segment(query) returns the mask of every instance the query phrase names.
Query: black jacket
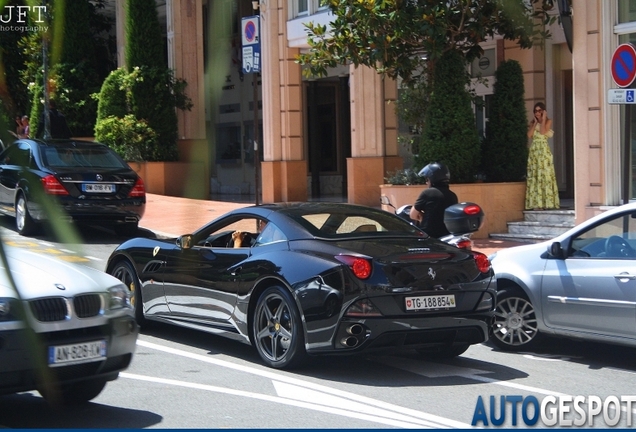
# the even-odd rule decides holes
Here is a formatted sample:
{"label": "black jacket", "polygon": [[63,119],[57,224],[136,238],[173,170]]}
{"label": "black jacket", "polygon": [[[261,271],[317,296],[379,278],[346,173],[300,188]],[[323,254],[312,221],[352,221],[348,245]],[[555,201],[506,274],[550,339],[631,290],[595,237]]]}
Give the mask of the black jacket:
{"label": "black jacket", "polygon": [[444,223],[444,210],[450,206],[458,203],[458,199],[455,193],[450,190],[448,183],[438,183],[422,191],[414,204],[414,208],[423,213],[423,217],[419,227],[432,237],[439,238],[444,236],[450,234]]}

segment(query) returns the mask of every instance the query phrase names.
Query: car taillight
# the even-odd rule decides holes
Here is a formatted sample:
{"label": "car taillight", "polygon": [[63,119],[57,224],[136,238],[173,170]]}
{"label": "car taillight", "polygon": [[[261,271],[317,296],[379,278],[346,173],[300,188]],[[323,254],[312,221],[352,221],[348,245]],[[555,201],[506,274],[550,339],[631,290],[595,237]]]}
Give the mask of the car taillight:
{"label": "car taillight", "polygon": [[135,184],[131,190],[128,195],[130,197],[144,197],[145,195],[145,186],[143,180],[140,178],[138,178]]}
{"label": "car taillight", "polygon": [[69,193],[66,189],[58,180],[54,175],[48,175],[41,179],[41,180],[45,193],[52,195],[69,195]]}
{"label": "car taillight", "polygon": [[479,252],[473,251],[472,253],[475,260],[477,266],[480,271],[480,272],[485,273],[489,272],[491,268],[491,264],[488,258],[485,254]]}
{"label": "car taillight", "polygon": [[339,261],[349,266],[353,272],[355,276],[361,279],[367,279],[371,275],[372,267],[370,261],[367,259],[359,257],[347,255],[338,255],[334,257]]}

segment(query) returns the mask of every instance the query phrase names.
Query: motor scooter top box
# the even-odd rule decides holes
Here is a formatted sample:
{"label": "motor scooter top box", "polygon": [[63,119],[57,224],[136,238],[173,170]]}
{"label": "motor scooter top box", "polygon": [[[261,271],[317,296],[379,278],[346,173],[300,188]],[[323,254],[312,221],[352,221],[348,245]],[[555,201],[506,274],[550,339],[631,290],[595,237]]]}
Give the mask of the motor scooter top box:
{"label": "motor scooter top box", "polygon": [[447,208],[444,213],[444,222],[449,232],[454,235],[459,234],[476,232],[480,229],[484,222],[485,215],[482,208],[478,204],[470,202],[461,202]]}

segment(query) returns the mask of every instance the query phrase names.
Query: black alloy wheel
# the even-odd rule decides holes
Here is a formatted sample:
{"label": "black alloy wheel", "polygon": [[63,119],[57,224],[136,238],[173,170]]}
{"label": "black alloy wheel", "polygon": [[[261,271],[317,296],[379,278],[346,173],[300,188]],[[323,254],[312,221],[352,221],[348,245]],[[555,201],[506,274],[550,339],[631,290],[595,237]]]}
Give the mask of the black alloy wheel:
{"label": "black alloy wheel", "polygon": [[139,326],[145,324],[145,319],[143,311],[143,304],[141,294],[139,278],[137,277],[136,272],[131,264],[126,260],[121,260],[115,265],[110,273],[112,275],[124,283],[131,293],[131,304],[134,309],[135,320]]}
{"label": "black alloy wheel", "polygon": [[508,289],[497,292],[497,303],[494,316],[493,333],[492,341],[498,347],[503,350],[510,351],[517,351],[530,349],[536,346],[539,335],[536,316],[534,308],[529,299],[519,289]]}
{"label": "black alloy wheel", "polygon": [[274,286],[265,290],[260,296],[256,305],[252,322],[252,332],[253,342],[260,356],[268,366],[280,369],[289,368],[300,365],[306,356],[304,345],[303,329],[300,314],[293,298],[289,291],[279,286]]}

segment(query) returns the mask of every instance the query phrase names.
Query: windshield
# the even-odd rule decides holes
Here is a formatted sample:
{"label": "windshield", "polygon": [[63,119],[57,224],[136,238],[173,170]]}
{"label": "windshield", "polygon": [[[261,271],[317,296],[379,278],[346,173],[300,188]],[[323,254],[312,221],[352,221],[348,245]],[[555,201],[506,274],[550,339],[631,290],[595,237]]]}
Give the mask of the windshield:
{"label": "windshield", "polygon": [[113,151],[106,147],[102,146],[92,146],[88,147],[79,146],[75,147],[49,146],[42,146],[42,157],[45,165],[56,167],[82,167],[105,168],[123,168],[127,167],[117,156]]}

